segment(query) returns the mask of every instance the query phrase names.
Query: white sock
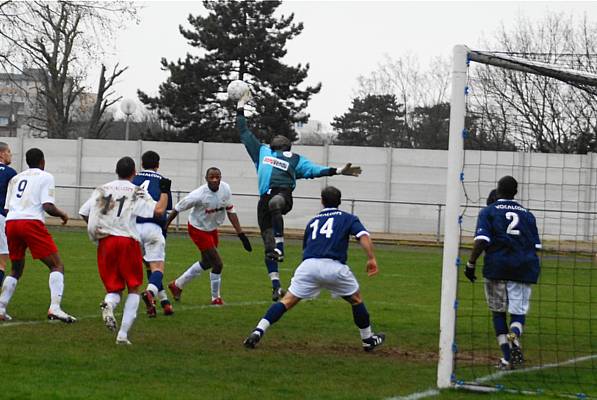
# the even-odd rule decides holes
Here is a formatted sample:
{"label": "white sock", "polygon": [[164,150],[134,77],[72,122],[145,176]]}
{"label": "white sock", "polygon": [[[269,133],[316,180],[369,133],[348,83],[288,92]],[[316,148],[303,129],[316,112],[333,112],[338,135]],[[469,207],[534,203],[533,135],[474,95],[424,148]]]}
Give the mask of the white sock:
{"label": "white sock", "polygon": [[50,273],[49,278],[49,285],[51,297],[51,301],[50,310],[59,310],[62,298],[64,287],[64,277],[63,273],[56,271]]}
{"label": "white sock", "polygon": [[110,305],[113,310],[117,307],[120,302],[121,298],[119,293],[111,292],[112,293],[107,293],[104,299],[105,302]]}
{"label": "white sock", "polygon": [[189,282],[200,275],[204,271],[199,261],[193,264],[179,277],[175,281],[176,286],[181,289]]}
{"label": "white sock", "polygon": [[211,293],[212,299],[213,300],[219,297],[220,297],[221,278],[221,274],[216,274],[212,272],[210,272],[211,289]]}
{"label": "white sock", "polygon": [[372,336],[372,333],[371,326],[367,326],[369,327],[363,329],[359,329],[360,333],[361,339],[366,339]]}
{"label": "white sock", "polygon": [[280,280],[280,277],[279,272],[271,272],[268,274],[271,280]]}
{"label": "white sock", "polygon": [[132,326],[136,317],[140,299],[140,295],[136,293],[129,293],[125,302],[123,315],[121,324],[120,329],[117,336],[117,339],[124,339],[128,338],[128,332]]}
{"label": "white sock", "polygon": [[151,292],[154,297],[157,297],[158,293],[158,289],[154,284],[150,283],[149,283],[147,287],[147,290]]}
{"label": "white sock", "polygon": [[0,295],[0,308],[5,310],[9,302],[15,291],[18,280],[13,277],[9,275],[5,277]]}
{"label": "white sock", "polygon": [[270,325],[270,322],[266,319],[261,319],[258,324],[255,330],[261,330],[261,335],[263,335]]}
{"label": "white sock", "polygon": [[162,290],[158,292],[158,300],[161,302],[167,300],[168,300],[167,294],[166,290]]}

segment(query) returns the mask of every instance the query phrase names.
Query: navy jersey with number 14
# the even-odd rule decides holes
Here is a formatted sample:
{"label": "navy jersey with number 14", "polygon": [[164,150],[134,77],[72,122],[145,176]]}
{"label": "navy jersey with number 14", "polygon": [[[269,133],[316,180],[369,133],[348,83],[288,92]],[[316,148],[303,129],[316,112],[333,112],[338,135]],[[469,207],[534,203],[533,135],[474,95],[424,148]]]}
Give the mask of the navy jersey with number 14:
{"label": "navy jersey with number 14", "polygon": [[[159,183],[162,177],[159,173],[152,171],[145,170],[138,173],[133,179],[132,183],[145,189],[155,201],[159,201],[161,194]],[[167,220],[167,215],[165,214],[159,218],[153,217],[149,218],[137,217],[137,223],[154,223],[161,227],[164,227]],[[168,193],[168,201],[167,210],[172,210],[172,197],[171,193]]]}
{"label": "navy jersey with number 14", "polygon": [[311,258],[326,258],[333,259],[345,264],[347,260],[347,256],[349,236],[352,235],[358,238],[369,234],[357,216],[348,213],[335,208],[325,208],[316,216],[310,220],[305,230],[303,241],[303,260]]}

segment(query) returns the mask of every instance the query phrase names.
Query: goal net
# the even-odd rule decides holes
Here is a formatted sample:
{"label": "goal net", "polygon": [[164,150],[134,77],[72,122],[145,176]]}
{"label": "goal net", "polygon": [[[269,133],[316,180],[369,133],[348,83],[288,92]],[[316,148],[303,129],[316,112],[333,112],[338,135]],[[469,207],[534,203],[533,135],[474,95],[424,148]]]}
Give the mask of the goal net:
{"label": "goal net", "polygon": [[[595,59],[587,55],[506,54],[475,51],[457,45],[454,51],[443,271],[438,386],[468,388],[486,391],[504,390],[525,393],[553,393],[583,398],[597,396],[597,155],[593,152],[597,131],[597,74],[593,73]],[[521,339],[524,364],[514,369],[496,369],[502,353],[496,339],[491,313],[485,299],[482,271],[482,256],[477,263],[477,282],[472,284],[464,276],[464,267],[470,255],[478,213],[486,205],[487,197],[504,175],[515,176],[519,185],[515,199],[535,214],[543,247],[540,252],[541,270],[538,284],[532,286],[529,310]]]}

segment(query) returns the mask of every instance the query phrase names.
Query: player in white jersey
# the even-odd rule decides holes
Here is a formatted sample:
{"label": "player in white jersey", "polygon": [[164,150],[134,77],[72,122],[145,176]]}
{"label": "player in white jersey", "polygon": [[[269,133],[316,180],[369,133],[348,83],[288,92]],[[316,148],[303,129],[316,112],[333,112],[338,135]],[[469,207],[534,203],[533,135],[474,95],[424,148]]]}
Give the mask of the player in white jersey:
{"label": "player in white jersey", "polygon": [[2,284],[5,274],[6,267],[8,264],[9,258],[8,253],[8,244],[5,232],[5,225],[6,213],[5,209],[6,197],[9,181],[17,174],[15,170],[9,166],[12,160],[12,154],[8,144],[4,142],[0,142],[0,285]]}
{"label": "player in white jersey", "polygon": [[66,213],[55,206],[55,185],[53,176],[44,171],[45,165],[44,153],[39,149],[33,148],[26,152],[26,162],[29,168],[12,178],[8,186],[5,207],[8,211],[6,219],[6,232],[12,268],[11,273],[4,281],[0,295],[0,320],[7,320],[11,319],[6,312],[6,308],[15,290],[19,279],[22,275],[25,265],[24,261],[26,249],[30,250],[32,257],[40,260],[50,269],[49,282],[51,301],[47,315],[48,319],[58,320],[68,323],[75,322],[76,318],[64,312],[61,308],[61,303],[64,287],[64,266],[54,241],[44,225],[45,219],[45,213],[62,219],[63,225],[67,223],[69,217]]}
{"label": "player in white jersey", "polygon": [[179,300],[184,286],[199,275],[205,270],[211,269],[210,277],[212,305],[224,305],[220,293],[223,264],[217,249],[219,237],[217,228],[224,222],[226,214],[242,243],[246,251],[252,251],[251,244],[242,230],[231,200],[231,191],[229,185],[221,180],[221,172],[218,168],[212,167],[206,171],[206,179],[207,183],[194,190],[175,205],[174,210],[169,216],[166,226],[170,224],[179,213],[192,208],[188,218],[188,234],[201,252],[201,260],[194,263],[177,279],[169,283],[168,287],[172,293],[175,300]]}
{"label": "player in white jersey", "polygon": [[128,339],[128,333],[136,317],[140,299],[139,288],[143,282],[143,265],[141,251],[139,244],[140,239],[136,227],[136,216],[147,217],[163,215],[166,209],[170,187],[170,180],[163,178],[160,182],[160,189],[162,193],[157,203],[146,190],[135,185],[131,182],[136,173],[134,161],[129,157],[123,157],[117,162],[116,169],[118,179],[96,188],[89,199],[82,206],[78,213],[88,222],[88,232],[90,239],[98,244],[97,256],[99,273],[107,293],[101,307],[104,324],[113,332],[117,327],[113,312],[121,300],[121,294],[125,287],[129,289],[125,303],[121,326],[118,332],[116,344],[132,344]]}

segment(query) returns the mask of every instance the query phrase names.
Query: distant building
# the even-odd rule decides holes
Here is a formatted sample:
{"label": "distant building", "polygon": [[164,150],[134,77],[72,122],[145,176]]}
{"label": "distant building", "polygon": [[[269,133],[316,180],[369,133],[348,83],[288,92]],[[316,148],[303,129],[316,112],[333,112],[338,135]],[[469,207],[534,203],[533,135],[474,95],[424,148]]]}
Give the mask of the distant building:
{"label": "distant building", "polygon": [[[0,73],[0,136],[45,137],[44,133],[30,127],[33,123],[38,126],[45,117],[45,109],[42,102],[38,97],[38,89],[41,85],[42,69],[26,69],[21,73]],[[92,93],[82,93],[72,106],[71,111],[72,121],[87,121],[91,116],[97,95]]]}
{"label": "distant building", "polygon": [[296,131],[298,135],[298,138],[295,144],[304,145],[320,145],[331,144],[335,138],[335,134],[325,126],[322,122],[315,120],[309,120],[307,123],[297,122],[294,125]]}

